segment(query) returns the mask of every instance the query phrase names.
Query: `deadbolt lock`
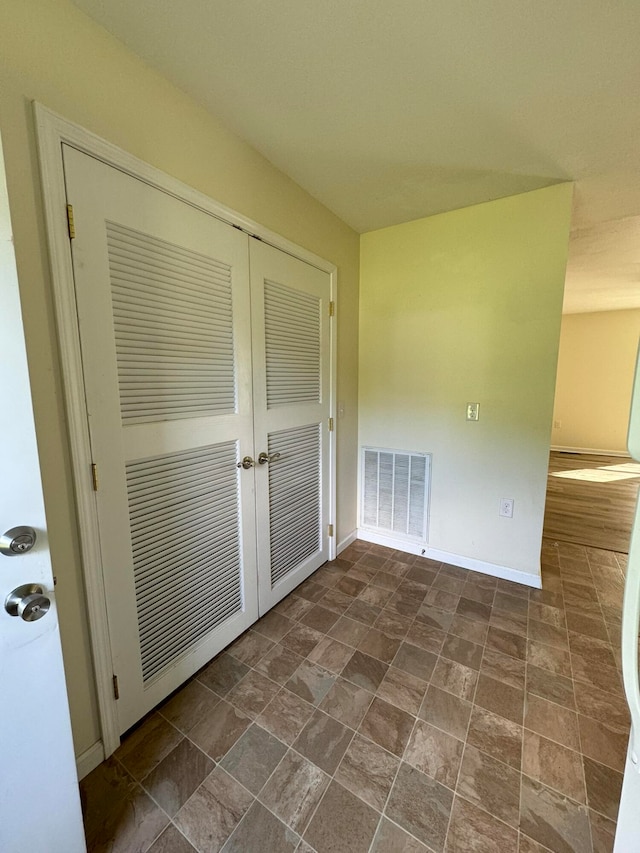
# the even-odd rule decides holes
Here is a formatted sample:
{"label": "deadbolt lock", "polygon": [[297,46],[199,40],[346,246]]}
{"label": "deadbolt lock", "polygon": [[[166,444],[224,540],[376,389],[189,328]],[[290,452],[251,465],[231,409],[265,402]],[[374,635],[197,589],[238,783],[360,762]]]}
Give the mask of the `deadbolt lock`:
{"label": "deadbolt lock", "polygon": [[6,556],[17,556],[28,552],[34,547],[36,540],[36,533],[33,528],[26,526],[19,526],[10,529],[0,537],[0,553]]}

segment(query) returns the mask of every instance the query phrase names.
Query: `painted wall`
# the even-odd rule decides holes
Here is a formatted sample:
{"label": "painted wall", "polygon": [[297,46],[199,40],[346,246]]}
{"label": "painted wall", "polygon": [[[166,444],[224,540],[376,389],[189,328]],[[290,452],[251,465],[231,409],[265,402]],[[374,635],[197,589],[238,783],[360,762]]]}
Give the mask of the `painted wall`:
{"label": "painted wall", "polygon": [[[429,546],[435,549],[538,576],[560,321],[573,187],[565,184],[468,208],[365,234],[361,239],[359,444],[433,453]],[[499,517],[500,498],[515,499],[513,519]],[[465,421],[466,403],[480,402],[480,421]]]}
{"label": "painted wall", "polygon": [[76,751],[79,755],[99,738],[73,501],[73,495],[44,230],[31,106],[32,98],[223,203],[338,265],[339,281],[338,324],[338,395],[345,413],[338,423],[338,541],[354,530],[356,497],[358,294],[359,239],[357,234],[177,89],[170,85],[66,0],[3,0],[0,18],[0,129],[3,139],[16,248],[54,572],[58,578],[57,593]]}
{"label": "painted wall", "polygon": [[634,370],[640,332],[640,309],[564,315],[562,319],[554,411],[553,446],[577,449],[601,450],[626,453],[626,440]]}

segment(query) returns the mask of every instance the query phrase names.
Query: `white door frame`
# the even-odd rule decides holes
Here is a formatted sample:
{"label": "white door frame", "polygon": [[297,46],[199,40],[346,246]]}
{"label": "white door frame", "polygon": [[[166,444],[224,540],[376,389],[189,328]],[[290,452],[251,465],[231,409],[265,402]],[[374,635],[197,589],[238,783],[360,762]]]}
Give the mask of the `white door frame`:
{"label": "white door frame", "polygon": [[[96,687],[104,756],[110,755],[120,744],[116,707],[113,691],[113,675],[105,593],[103,586],[98,515],[91,475],[92,458],[84,392],[84,384],[71,253],[66,214],[66,196],[61,144],[67,144],[252,235],[275,247],[328,273],[331,278],[331,299],[337,306],[337,267],[221,204],[39,104],[34,101],[34,110],[54,299],[69,436],[82,561],[87,601],[87,612],[96,680]],[[334,560],[336,553],[336,430],[330,434],[330,520],[334,525],[334,536],[330,538],[329,557]],[[335,317],[331,327],[330,414],[336,424],[337,337]]]}

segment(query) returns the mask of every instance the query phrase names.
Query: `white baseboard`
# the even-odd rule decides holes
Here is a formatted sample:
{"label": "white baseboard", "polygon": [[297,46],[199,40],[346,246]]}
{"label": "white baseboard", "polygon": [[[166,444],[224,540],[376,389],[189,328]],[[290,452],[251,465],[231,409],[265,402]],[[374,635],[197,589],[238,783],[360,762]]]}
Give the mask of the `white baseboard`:
{"label": "white baseboard", "polygon": [[102,741],[98,741],[78,756],[76,758],[76,763],[78,778],[79,782],[94,769],[104,760],[104,751]]}
{"label": "white baseboard", "polygon": [[350,545],[358,538],[358,533],[355,529],[347,536],[340,541],[337,546],[337,556],[343,551]]}
{"label": "white baseboard", "polygon": [[575,447],[551,445],[551,450],[557,452],[579,453],[589,455],[598,455],[631,458],[627,451],[600,449]]}
{"label": "white baseboard", "polygon": [[356,538],[386,547],[412,554],[427,556],[427,545],[422,541],[413,541],[404,539],[388,534],[382,534],[377,531],[358,528]]}
{"label": "white baseboard", "polygon": [[469,557],[435,549],[422,542],[413,542],[365,529],[358,529],[357,535],[359,539],[402,551],[406,553],[414,554],[485,574],[535,588],[542,588],[541,576]]}
{"label": "white baseboard", "polygon": [[541,574],[537,575],[508,567],[484,561],[431,548],[427,548],[427,557],[481,573],[535,588],[540,589],[542,585]]}

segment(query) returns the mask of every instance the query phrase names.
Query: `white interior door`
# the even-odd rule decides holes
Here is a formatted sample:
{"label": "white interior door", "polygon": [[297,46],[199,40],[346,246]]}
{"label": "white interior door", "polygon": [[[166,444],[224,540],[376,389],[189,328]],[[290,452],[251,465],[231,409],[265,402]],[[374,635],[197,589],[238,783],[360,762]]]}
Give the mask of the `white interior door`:
{"label": "white interior door", "polygon": [[70,147],[63,147],[68,202],[73,205],[76,235],[71,241],[92,453],[98,476],[97,504],[113,661],[119,688],[118,714],[121,732],[125,731],[257,618],[254,483],[237,462],[253,453],[250,307],[247,236],[183,202]]}
{"label": "white interior door", "polygon": [[[614,853],[629,853],[640,849],[640,821],[637,813],[640,803],[640,686],[639,661],[640,585],[640,497],[637,501],[630,543],[623,603],[621,642],[623,681],[631,718],[631,727],[615,836]],[[639,347],[636,362],[627,443],[630,454],[636,461],[640,461],[640,351]]]}
{"label": "white interior door", "polygon": [[[5,853],[22,853],[26,850],[82,852],[85,846],[54,593],[32,409],[3,160],[0,145],[0,316],[2,320],[0,355],[2,386],[9,396],[0,410],[0,468],[3,477],[0,492],[0,534],[21,524],[35,529],[37,540],[32,551],[11,557],[0,554],[0,745],[0,849]],[[27,584],[37,584],[52,604],[35,622],[11,615],[5,610],[5,599],[14,589]]]}
{"label": "white interior door", "polygon": [[255,472],[258,528],[259,612],[264,613],[328,559],[329,484],[330,468],[329,435],[330,396],[330,278],[327,273],[259,241],[252,240],[250,249],[254,381],[254,409],[256,464]]}

